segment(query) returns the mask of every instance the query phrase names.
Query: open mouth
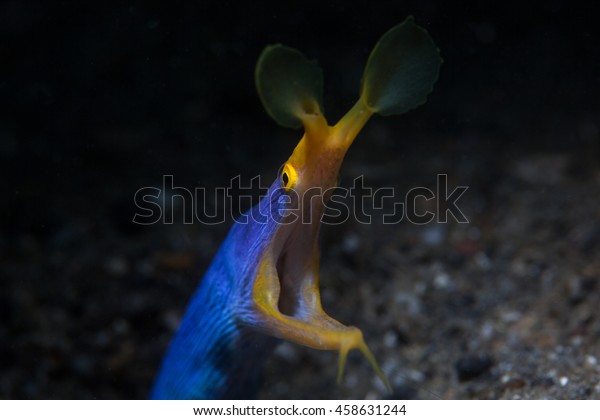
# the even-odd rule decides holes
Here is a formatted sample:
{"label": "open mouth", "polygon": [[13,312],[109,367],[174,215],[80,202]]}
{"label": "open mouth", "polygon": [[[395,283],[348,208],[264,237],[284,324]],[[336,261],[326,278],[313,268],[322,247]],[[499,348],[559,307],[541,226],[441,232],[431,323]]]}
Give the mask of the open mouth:
{"label": "open mouth", "polygon": [[319,257],[316,246],[318,231],[314,231],[311,225],[305,225],[300,222],[280,230],[280,233],[284,237],[282,245],[272,250],[273,257],[276,262],[276,271],[280,289],[278,303],[278,308],[281,314],[291,317],[308,321],[306,317],[310,315],[311,309],[315,310],[315,305],[320,305],[320,294],[318,286]]}
{"label": "open mouth", "polygon": [[338,383],[342,377],[347,355],[351,350],[356,349],[362,352],[388,389],[392,389],[365,342],[362,333],[358,328],[344,325],[326,314],[321,305],[319,287],[319,259],[316,238],[318,234],[310,225],[298,224],[287,228],[282,242],[278,241],[280,245],[267,251],[261,260],[254,285],[253,298],[260,320],[260,329],[267,334],[315,349],[339,351]]}
{"label": "open mouth", "polygon": [[298,285],[302,283],[294,279],[292,275],[292,270],[290,269],[293,264],[293,258],[288,258],[289,254],[285,251],[277,259],[276,267],[281,289],[279,297],[278,306],[279,311],[284,315],[292,317],[294,316],[299,307],[298,301],[299,297],[299,289]]}

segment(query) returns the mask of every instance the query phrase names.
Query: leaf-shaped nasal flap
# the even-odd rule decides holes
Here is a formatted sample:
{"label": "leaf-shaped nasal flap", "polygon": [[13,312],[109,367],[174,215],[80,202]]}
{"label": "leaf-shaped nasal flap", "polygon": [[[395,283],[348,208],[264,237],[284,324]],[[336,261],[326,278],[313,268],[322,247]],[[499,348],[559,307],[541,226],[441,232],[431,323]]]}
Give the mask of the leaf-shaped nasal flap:
{"label": "leaf-shaped nasal flap", "polygon": [[438,77],[439,68],[442,61],[439,51],[426,31],[414,23],[412,15],[402,23],[394,27],[384,34],[372,51],[366,66],[361,88],[361,97],[372,111],[381,115],[398,115],[415,108],[424,103]]}
{"label": "leaf-shaped nasal flap", "polygon": [[273,45],[265,48],[258,61],[255,74],[256,85],[260,99],[268,114],[280,125],[291,128],[300,128],[305,121],[311,116],[322,114],[323,78],[321,70],[315,62],[309,60],[301,53],[295,49],[279,45]]}

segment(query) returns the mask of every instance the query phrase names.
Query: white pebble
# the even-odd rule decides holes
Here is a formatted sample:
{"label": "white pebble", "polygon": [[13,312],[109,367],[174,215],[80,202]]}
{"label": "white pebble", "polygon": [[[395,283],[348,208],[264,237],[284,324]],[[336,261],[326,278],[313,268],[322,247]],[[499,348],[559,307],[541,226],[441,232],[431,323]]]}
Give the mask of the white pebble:
{"label": "white pebble", "polygon": [[424,243],[428,245],[435,246],[440,244],[444,241],[445,235],[445,229],[439,224],[437,224],[432,227],[425,229],[422,234],[422,239]]}
{"label": "white pebble", "polygon": [[564,377],[561,377],[559,381],[561,386],[563,386],[563,387],[567,385],[568,385],[569,381],[569,379],[567,377],[563,376]]}
{"label": "white pebble", "polygon": [[434,286],[438,289],[446,289],[450,287],[452,283],[452,281],[450,277],[447,273],[442,272],[442,273],[437,274],[434,279]]}
{"label": "white pebble", "polygon": [[342,247],[345,252],[349,254],[354,254],[359,250],[360,246],[360,239],[358,235],[354,234],[348,234],[344,239],[343,244],[342,242]]}
{"label": "white pebble", "polygon": [[484,270],[488,270],[492,267],[492,263],[489,257],[483,252],[478,252],[475,256],[474,260],[476,264],[480,269]]}
{"label": "white pebble", "polygon": [[287,342],[283,342],[275,349],[274,354],[275,356],[292,363],[298,361],[299,355],[296,347]]}
{"label": "white pebble", "polygon": [[501,315],[504,322],[508,323],[512,323],[517,321],[521,319],[522,315],[520,312],[516,311],[507,311],[509,312],[505,312]]}
{"label": "white pebble", "polygon": [[421,372],[417,370],[410,369],[408,370],[407,371],[407,377],[409,377],[412,381],[417,382],[423,382],[425,379],[425,375]]}
{"label": "white pebble", "polygon": [[370,391],[366,394],[365,399],[366,400],[376,400],[380,399],[378,394],[372,391]]}
{"label": "white pebble", "polygon": [[395,332],[391,331],[387,331],[384,335],[383,340],[384,345],[389,348],[393,348],[397,347],[398,343],[397,336]]}
{"label": "white pebble", "polygon": [[492,322],[486,322],[482,325],[481,330],[481,335],[483,339],[490,339],[492,336],[494,332],[494,327]]}

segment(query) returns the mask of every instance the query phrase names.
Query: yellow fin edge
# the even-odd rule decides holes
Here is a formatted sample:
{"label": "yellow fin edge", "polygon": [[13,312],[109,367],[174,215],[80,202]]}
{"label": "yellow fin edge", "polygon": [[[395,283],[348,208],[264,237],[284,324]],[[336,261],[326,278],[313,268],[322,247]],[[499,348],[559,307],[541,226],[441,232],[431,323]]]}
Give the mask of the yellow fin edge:
{"label": "yellow fin edge", "polygon": [[360,351],[365,357],[368,360],[376,374],[385,386],[388,393],[392,394],[392,388],[390,383],[378,364],[375,358],[363,338],[361,332],[361,338],[358,344],[354,343],[349,345],[342,345],[339,350],[338,372],[337,379],[338,384],[342,383],[344,369],[346,364],[348,354],[351,350],[356,349]]}

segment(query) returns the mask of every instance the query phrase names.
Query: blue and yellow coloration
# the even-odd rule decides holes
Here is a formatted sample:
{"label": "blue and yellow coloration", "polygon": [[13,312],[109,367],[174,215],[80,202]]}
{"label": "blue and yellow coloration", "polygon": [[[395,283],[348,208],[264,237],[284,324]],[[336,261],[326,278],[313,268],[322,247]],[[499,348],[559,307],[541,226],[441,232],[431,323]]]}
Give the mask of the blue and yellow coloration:
{"label": "blue and yellow coloration", "polygon": [[384,34],[369,57],[363,77],[359,101],[336,125],[329,126],[322,112],[322,74],[317,65],[293,49],[279,45],[266,47],[259,59],[256,70],[256,85],[265,109],[278,124],[292,128],[304,127],[305,133],[261,202],[245,214],[246,223],[235,222],[190,303],[184,318],[164,360],[152,393],[153,398],[177,399],[192,398],[252,398],[257,389],[261,366],[277,342],[274,338],[283,339],[317,349],[339,351],[339,382],[348,352],[356,348],[364,354],[386,386],[390,387],[358,328],[345,326],[327,315],[321,307],[319,288],[319,242],[320,220],[331,189],[336,186],[339,169],[346,152],[361,129],[374,112],[381,115],[401,114],[424,103],[437,78],[441,60],[437,49],[427,33],[410,18]]}

